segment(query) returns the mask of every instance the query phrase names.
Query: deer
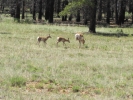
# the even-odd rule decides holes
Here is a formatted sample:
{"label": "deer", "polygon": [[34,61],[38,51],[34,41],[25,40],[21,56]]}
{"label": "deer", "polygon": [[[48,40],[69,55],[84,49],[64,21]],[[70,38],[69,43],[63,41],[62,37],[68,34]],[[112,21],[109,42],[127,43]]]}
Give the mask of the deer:
{"label": "deer", "polygon": [[81,42],[84,46],[85,40],[83,34],[79,33],[76,33],[75,35],[75,39],[79,41],[79,49],[81,46]]}
{"label": "deer", "polygon": [[[37,37],[37,40],[39,45],[42,40],[45,43],[46,46],[47,43],[46,42],[48,40],[48,38],[53,38],[50,36],[50,34],[47,37],[39,36]],[[40,46],[40,45],[39,46]]]}
{"label": "deer", "polygon": [[63,46],[67,44],[64,43],[66,42],[70,43],[69,37],[68,39],[66,39],[62,37],[57,37],[57,47],[59,42],[63,42]]}

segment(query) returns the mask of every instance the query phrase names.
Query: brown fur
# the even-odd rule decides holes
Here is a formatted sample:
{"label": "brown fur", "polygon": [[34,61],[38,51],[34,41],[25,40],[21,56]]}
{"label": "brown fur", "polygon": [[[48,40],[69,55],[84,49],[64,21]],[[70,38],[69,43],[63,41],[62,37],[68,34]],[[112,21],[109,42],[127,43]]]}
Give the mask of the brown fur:
{"label": "brown fur", "polygon": [[51,38],[50,33],[47,37],[43,37],[41,36],[37,37],[38,45],[42,40],[46,45],[46,40],[47,42],[48,38]]}
{"label": "brown fur", "polygon": [[66,39],[62,37],[57,37],[57,47],[59,42],[63,42],[63,45],[66,45],[65,42],[69,42],[70,43],[69,37],[68,39]]}

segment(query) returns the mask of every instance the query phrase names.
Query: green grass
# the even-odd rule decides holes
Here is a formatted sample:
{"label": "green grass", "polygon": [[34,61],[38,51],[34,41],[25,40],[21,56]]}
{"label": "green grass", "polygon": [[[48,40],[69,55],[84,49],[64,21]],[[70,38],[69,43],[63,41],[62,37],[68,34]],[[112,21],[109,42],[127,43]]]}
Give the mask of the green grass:
{"label": "green grass", "polygon": [[11,86],[16,87],[21,87],[26,85],[26,79],[22,77],[16,76],[12,77],[10,80]]}
{"label": "green grass", "polygon": [[[111,99],[118,100],[132,99],[133,91],[132,93],[133,81],[133,39],[132,35],[133,28],[97,28],[97,32],[102,34],[102,35],[94,35],[87,33],[89,27],[65,26],[48,25],[30,24],[23,24],[15,23],[9,18],[1,20],[0,25],[0,60],[0,98],[9,100],[39,100],[44,99],[49,100],[78,100],[76,99],[85,100],[100,100],[98,99],[107,100]],[[74,32],[85,32],[84,36],[87,43],[79,49],[78,46],[78,41],[76,41],[74,37]],[[59,43],[59,47],[56,46],[56,36],[70,37],[70,43],[66,43],[67,47],[63,47],[63,43]],[[46,46],[42,43],[40,44],[40,48],[37,44],[37,36],[46,36],[51,33],[52,38],[48,40]],[[123,34],[127,34],[127,36],[108,35],[104,35],[105,33],[112,34],[118,34],[121,29]]]}

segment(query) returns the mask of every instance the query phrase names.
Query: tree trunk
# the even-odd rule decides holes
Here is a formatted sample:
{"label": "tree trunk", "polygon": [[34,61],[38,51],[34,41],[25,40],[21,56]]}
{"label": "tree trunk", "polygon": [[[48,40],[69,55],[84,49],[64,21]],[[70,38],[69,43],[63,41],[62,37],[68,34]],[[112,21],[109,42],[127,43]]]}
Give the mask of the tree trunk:
{"label": "tree trunk", "polygon": [[110,17],[111,13],[110,6],[110,0],[107,0],[107,19],[106,20],[107,24],[110,24]]}
{"label": "tree trunk", "polygon": [[58,0],[58,1],[57,5],[58,3],[57,8],[57,17],[61,17],[59,16],[60,10],[60,8],[61,0]]}
{"label": "tree trunk", "polygon": [[20,1],[17,0],[16,3],[15,16],[15,17],[19,23],[20,21]]}
{"label": "tree trunk", "polygon": [[96,27],[96,14],[97,4],[97,0],[92,0],[90,1],[94,4],[90,7],[90,12],[91,10],[90,15],[90,19],[89,32],[96,33],[95,29]]}
{"label": "tree trunk", "polygon": [[[66,6],[67,4],[68,6],[68,0],[64,0],[62,4],[62,9],[63,7],[62,11]],[[62,21],[67,21],[67,15],[63,16],[62,17]]]}
{"label": "tree trunk", "polygon": [[68,20],[71,21],[72,19],[72,15],[71,13]]}
{"label": "tree trunk", "polygon": [[132,13],[132,25],[133,23],[133,0],[129,0],[129,13]]}
{"label": "tree trunk", "polygon": [[80,10],[77,11],[76,22],[80,22]]}
{"label": "tree trunk", "polygon": [[49,16],[49,21],[48,19],[49,23],[53,23],[53,19],[54,9],[54,0],[49,0],[50,2],[50,3]]}
{"label": "tree trunk", "polygon": [[12,18],[13,16],[15,18],[16,4],[17,3],[13,1],[11,2],[12,4],[10,8],[10,12]]}
{"label": "tree trunk", "polygon": [[88,19],[86,18],[84,18],[84,25],[87,25],[88,23]]}
{"label": "tree trunk", "polygon": [[1,10],[3,14],[4,11],[4,0],[2,0],[1,3]]}
{"label": "tree trunk", "polygon": [[24,13],[25,15],[25,0],[23,0],[22,9],[22,19],[26,18],[25,17]]}
{"label": "tree trunk", "polygon": [[117,1],[119,0],[115,0],[115,23],[118,24],[118,16],[117,5]]}
{"label": "tree trunk", "polygon": [[62,17],[62,21],[67,21],[67,15],[63,16]]}
{"label": "tree trunk", "polygon": [[45,20],[48,20],[49,18],[49,9],[50,5],[48,4],[50,4],[50,0],[46,0],[46,4],[45,15]]}
{"label": "tree trunk", "polygon": [[132,13],[132,25],[133,23],[133,11]]}
{"label": "tree trunk", "polygon": [[125,14],[125,5],[126,1],[124,0],[118,0],[118,23],[119,25],[124,24]]}
{"label": "tree trunk", "polygon": [[38,19],[41,20],[42,20],[42,0],[40,0],[39,3],[39,12]]}
{"label": "tree trunk", "polygon": [[34,0],[33,3],[33,20],[36,20],[36,0]]}
{"label": "tree trunk", "polygon": [[98,15],[98,21],[101,21],[102,19],[102,0],[99,0],[99,4]]}

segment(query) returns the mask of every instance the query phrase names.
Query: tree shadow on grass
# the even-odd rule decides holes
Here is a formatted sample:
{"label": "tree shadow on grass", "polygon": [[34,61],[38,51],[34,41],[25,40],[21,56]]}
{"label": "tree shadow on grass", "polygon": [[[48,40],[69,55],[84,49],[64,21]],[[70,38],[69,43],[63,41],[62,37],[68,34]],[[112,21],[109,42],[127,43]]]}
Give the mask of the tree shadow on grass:
{"label": "tree shadow on grass", "polygon": [[12,33],[6,32],[0,32],[0,34],[10,34]]}
{"label": "tree shadow on grass", "polygon": [[99,36],[112,37],[124,37],[133,36],[133,34],[128,34],[121,32],[113,32],[115,33],[109,32],[98,32],[98,31],[95,33],[85,32],[82,34],[90,34]]}
{"label": "tree shadow on grass", "polygon": [[[109,33],[101,32],[97,32],[93,34],[96,35],[109,37],[128,37],[129,35],[130,34],[126,34],[121,32],[116,33],[118,32],[114,33]],[[130,35],[133,36],[133,34]]]}

